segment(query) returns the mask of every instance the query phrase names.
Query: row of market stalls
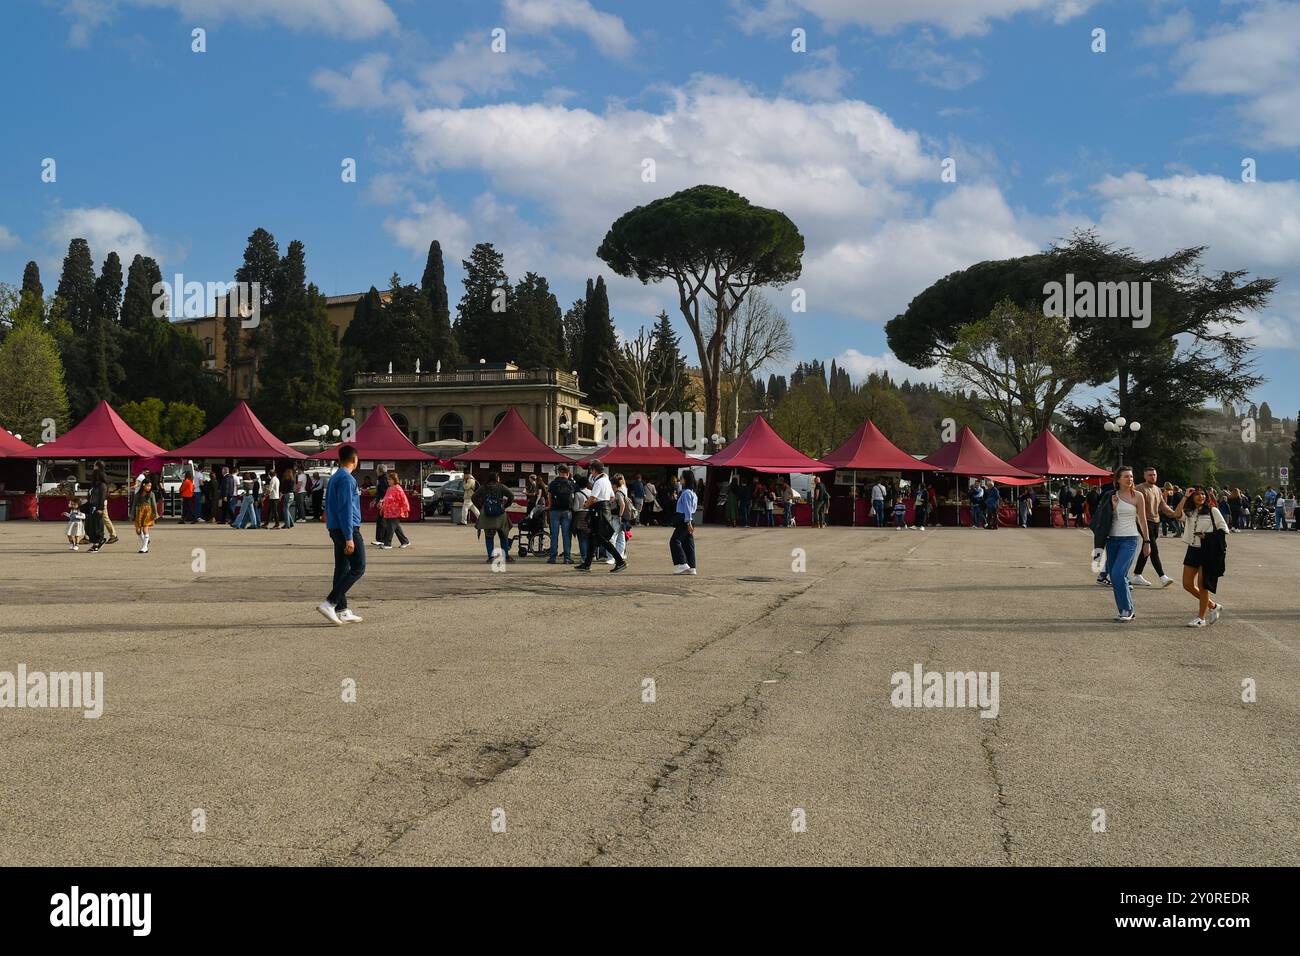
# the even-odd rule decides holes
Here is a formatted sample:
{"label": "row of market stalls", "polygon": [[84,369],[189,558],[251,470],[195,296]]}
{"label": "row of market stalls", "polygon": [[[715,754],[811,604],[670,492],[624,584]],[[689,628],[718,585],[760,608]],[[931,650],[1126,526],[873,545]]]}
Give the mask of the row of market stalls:
{"label": "row of market stalls", "polygon": [[[1057,479],[1100,480],[1110,473],[1075,455],[1048,430],[1008,462],[996,457],[967,426],[932,455],[919,459],[895,446],[869,419],[839,448],[818,460],[806,456],[785,442],[760,415],[724,449],[706,458],[688,456],[649,427],[629,428],[607,445],[576,459],[550,447],[531,431],[513,407],[484,441],[454,458],[455,466],[481,480],[497,472],[509,486],[531,473],[553,474],[561,463],[583,467],[596,456],[610,469],[661,481],[685,468],[706,468],[704,497],[709,519],[718,519],[721,492],[733,477],[747,484],[756,476],[789,481],[793,475],[820,474],[831,490],[830,520],[838,524],[870,523],[868,482],[887,477],[901,484],[934,486],[941,505],[937,520],[951,524],[960,517],[965,486],[972,478],[987,478],[1004,485],[1037,485]],[[221,465],[237,470],[328,467],[336,458],[337,443],[307,455],[274,437],[243,401],[205,435],[177,449],[166,451],[133,431],[106,402],[101,402],[83,421],[53,441],[34,448],[0,429],[0,489],[10,517],[58,518],[67,507],[64,494],[38,494],[51,464],[76,465],[82,482],[94,461],[103,460],[119,493],[110,497],[110,517],[125,517],[130,476],[144,470],[157,470],[166,461],[192,462],[201,469]],[[373,474],[379,465],[397,472],[410,499],[412,520],[423,516],[423,475],[440,460],[416,447],[381,405],[358,427],[350,442],[358,451],[363,489],[363,516],[374,516]]]}

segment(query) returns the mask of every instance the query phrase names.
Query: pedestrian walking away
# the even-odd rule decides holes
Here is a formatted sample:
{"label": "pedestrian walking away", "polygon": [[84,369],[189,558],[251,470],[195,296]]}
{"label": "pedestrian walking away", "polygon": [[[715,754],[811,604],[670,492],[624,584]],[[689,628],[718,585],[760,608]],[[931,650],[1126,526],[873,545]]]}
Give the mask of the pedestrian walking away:
{"label": "pedestrian walking away", "polygon": [[[570,476],[570,468],[566,465],[560,465],[557,471],[557,477],[550,482],[547,488],[549,516],[550,541],[548,563],[555,564],[561,553],[564,564],[571,564],[571,543],[573,519],[574,497],[578,489]],[[644,485],[641,491],[644,497]],[[562,553],[560,549],[562,535]]]}
{"label": "pedestrian walking away", "polygon": [[479,532],[483,534],[487,553],[487,563],[492,563],[495,557],[494,534],[499,541],[499,550],[506,562],[513,563],[515,559],[510,554],[510,538],[511,524],[508,509],[514,500],[513,493],[501,482],[500,473],[492,473],[487,482],[479,488],[476,504],[478,511],[476,526]]}
{"label": "pedestrian walking away", "polygon": [[339,469],[330,477],[325,494],[325,525],[333,544],[334,564],[332,587],[326,599],[317,606],[317,610],[333,625],[359,623],[363,620],[348,607],[347,594],[365,573],[366,565],[359,490],[354,475],[357,464],[357,451],[352,445],[344,444],[338,450]]}
{"label": "pedestrian walking away", "polygon": [[670,554],[674,563],[674,574],[683,575],[697,575],[695,531],[692,515],[698,510],[698,501],[695,478],[692,470],[685,470],[682,474],[683,485],[677,501],[677,508],[674,518],[674,528],[670,541]]}

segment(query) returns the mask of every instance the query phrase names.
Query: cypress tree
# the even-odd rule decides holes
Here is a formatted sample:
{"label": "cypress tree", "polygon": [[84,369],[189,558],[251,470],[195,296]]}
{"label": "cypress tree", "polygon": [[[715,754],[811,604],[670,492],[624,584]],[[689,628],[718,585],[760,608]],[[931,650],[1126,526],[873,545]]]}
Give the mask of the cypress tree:
{"label": "cypress tree", "polygon": [[596,407],[607,406],[617,402],[617,396],[607,371],[607,367],[616,345],[616,338],[610,315],[608,297],[603,277],[597,277],[596,281],[588,280],[586,303],[584,315],[585,327],[579,371],[581,388],[587,392],[587,402]]}
{"label": "cypress tree", "polygon": [[44,299],[44,289],[40,277],[39,267],[35,261],[28,261],[24,269],[21,293],[30,293],[43,303]]}
{"label": "cypress tree", "polygon": [[680,349],[680,340],[666,311],[661,311],[657,318],[652,334],[652,340],[649,358],[652,378],[649,391],[660,394],[660,408],[649,411],[665,410],[669,411],[686,410],[689,405],[688,389],[689,383],[685,358]]}
{"label": "cypress tree", "polygon": [[443,255],[439,242],[435,240],[430,244],[424,272],[421,281],[421,290],[429,301],[431,312],[431,353],[428,359],[430,371],[439,360],[445,370],[452,371],[464,361],[451,325],[448,293],[445,281],[445,271]]}
{"label": "cypress tree", "polygon": [[118,324],[123,294],[123,276],[120,258],[116,252],[110,252],[106,257],[95,285],[96,307],[88,337],[91,378],[95,402],[101,399],[113,401],[113,388],[122,381],[122,368],[120,364],[120,328]]}
{"label": "cypress tree", "polygon": [[64,317],[69,323],[73,332],[80,337],[92,327],[96,305],[95,290],[96,281],[92,259],[88,244],[85,239],[75,238],[70,242],[68,252],[63,261],[63,268],[55,295],[64,303]]}
{"label": "cypress tree", "polygon": [[[281,436],[299,436],[308,423],[337,420],[343,415],[339,389],[339,348],[334,341],[333,328],[328,318],[324,297],[313,284],[306,287],[299,296],[290,284],[286,299],[276,305],[275,327],[261,372],[261,379],[256,410],[269,429]],[[290,257],[290,272],[295,257]]]}
{"label": "cypress tree", "polygon": [[160,268],[154,259],[136,254],[128,268],[125,290],[122,296],[119,317],[120,326],[129,332],[146,321],[153,320],[154,286],[162,281]]}
{"label": "cypress tree", "polygon": [[567,370],[577,370],[581,362],[582,343],[585,333],[585,299],[578,299],[571,305],[562,318],[563,352],[564,359],[563,368]]}
{"label": "cypress tree", "polygon": [[[489,242],[474,245],[469,260],[462,260],[464,293],[459,303],[454,327],[460,352],[469,363],[476,363],[481,358],[493,362],[511,359],[506,333],[512,294],[508,277],[503,267],[503,256]],[[504,304],[504,309],[494,311],[493,304],[499,301]]]}

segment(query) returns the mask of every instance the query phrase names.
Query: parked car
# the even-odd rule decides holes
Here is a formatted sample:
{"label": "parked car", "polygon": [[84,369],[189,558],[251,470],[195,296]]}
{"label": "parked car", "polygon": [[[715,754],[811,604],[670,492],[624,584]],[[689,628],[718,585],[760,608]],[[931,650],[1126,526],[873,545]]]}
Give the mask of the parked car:
{"label": "parked car", "polygon": [[456,477],[440,485],[436,498],[425,498],[425,514],[450,515],[453,503],[462,502],[464,497],[464,477]]}
{"label": "parked car", "polygon": [[463,479],[462,473],[456,472],[436,472],[426,475],[422,495],[427,505],[431,499],[437,499],[440,489],[450,481],[457,479]]}

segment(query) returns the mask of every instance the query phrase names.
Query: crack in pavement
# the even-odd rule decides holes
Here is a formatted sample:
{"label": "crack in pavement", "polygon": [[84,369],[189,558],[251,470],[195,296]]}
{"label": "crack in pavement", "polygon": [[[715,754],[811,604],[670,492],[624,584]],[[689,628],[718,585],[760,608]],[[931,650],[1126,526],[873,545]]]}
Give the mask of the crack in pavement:
{"label": "crack in pavement", "polygon": [[1008,803],[1000,771],[996,760],[997,752],[992,745],[992,740],[997,737],[998,718],[993,718],[988,720],[991,725],[988,733],[982,733],[980,743],[984,753],[986,767],[993,785],[995,802],[992,811],[992,816],[1000,832],[1000,843],[1007,865],[1013,864],[1012,847],[1014,842],[1005,813]]}

